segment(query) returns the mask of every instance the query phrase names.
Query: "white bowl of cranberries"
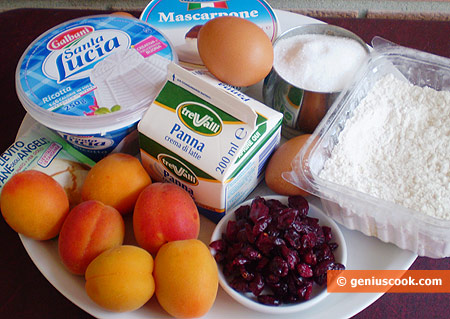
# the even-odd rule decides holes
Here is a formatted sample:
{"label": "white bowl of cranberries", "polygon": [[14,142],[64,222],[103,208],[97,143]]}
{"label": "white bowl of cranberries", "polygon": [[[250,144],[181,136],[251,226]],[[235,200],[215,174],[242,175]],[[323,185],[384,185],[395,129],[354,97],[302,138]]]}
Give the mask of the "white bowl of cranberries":
{"label": "white bowl of cranberries", "polygon": [[218,264],[220,285],[230,296],[243,305],[257,311],[276,314],[297,312],[312,306],[327,296],[327,288],[326,274],[327,270],[343,270],[347,261],[347,253],[345,240],[337,224],[320,210],[301,196],[276,196],[257,197],[243,203],[225,214],[216,227],[211,238],[210,249]]}

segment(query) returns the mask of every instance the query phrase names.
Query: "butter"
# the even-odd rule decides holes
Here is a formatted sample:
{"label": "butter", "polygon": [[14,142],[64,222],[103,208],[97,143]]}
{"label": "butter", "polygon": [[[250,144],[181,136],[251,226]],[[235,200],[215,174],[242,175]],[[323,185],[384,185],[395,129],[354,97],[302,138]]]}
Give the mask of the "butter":
{"label": "butter", "polygon": [[166,83],[143,117],[138,125],[140,150],[142,163],[154,181],[169,182],[177,184],[189,192],[196,202],[202,214],[214,221],[220,220],[228,209],[241,203],[262,179],[266,161],[280,141],[280,133],[282,114],[251,98],[227,85],[216,80],[202,71],[188,71],[172,62],[168,68],[168,75]]}

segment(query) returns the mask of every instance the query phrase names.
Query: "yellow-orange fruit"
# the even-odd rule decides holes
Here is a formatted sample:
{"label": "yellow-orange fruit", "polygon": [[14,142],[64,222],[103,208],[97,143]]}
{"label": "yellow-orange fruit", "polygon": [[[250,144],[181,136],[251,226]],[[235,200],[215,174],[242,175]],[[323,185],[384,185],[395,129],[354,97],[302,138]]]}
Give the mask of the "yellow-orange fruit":
{"label": "yellow-orange fruit", "polygon": [[288,196],[295,195],[306,196],[310,194],[285,180],[282,176],[282,172],[288,172],[292,170],[291,163],[295,156],[296,156],[307,140],[312,135],[308,134],[303,134],[289,139],[278,148],[271,157],[267,165],[265,172],[265,181],[268,187],[277,194]]}
{"label": "yellow-orange fruit", "polygon": [[196,205],[189,193],[182,188],[174,184],[168,183],[153,183],[145,188],[141,193],[136,203],[133,215],[133,224],[134,234],[138,244],[155,256],[160,247],[165,243],[170,241],[186,239],[197,239],[200,229],[200,216]]}
{"label": "yellow-orange fruit", "polygon": [[199,54],[204,64],[211,73],[217,78],[222,81],[235,86],[249,86],[257,83],[265,78],[271,70],[274,56],[272,43],[267,34],[256,24],[246,19],[232,16],[222,16],[210,20],[201,27],[198,33],[197,45]]}
{"label": "yellow-orange fruit", "polygon": [[218,272],[217,265],[207,246],[202,242],[196,239],[184,240],[174,241],[164,244],[159,250],[156,256],[154,274],[156,288],[155,293],[159,303],[169,314],[177,318],[197,318],[206,314],[213,305],[217,295],[218,285]]}
{"label": "yellow-orange fruit", "polygon": [[83,200],[97,200],[115,208],[122,214],[131,212],[141,191],[151,183],[151,179],[138,159],[128,154],[118,153],[113,153],[102,159],[94,165],[87,175],[82,187],[81,194]]}
{"label": "yellow-orange fruit", "polygon": [[80,275],[84,274],[89,263],[102,252],[114,247],[122,245],[125,233],[125,226],[122,216],[115,208],[105,205],[98,201],[90,200],[81,203],[73,208],[68,215],[61,229],[58,241],[58,252],[63,263],[70,272]]}
{"label": "yellow-orange fruit", "polygon": [[39,240],[45,240],[50,239],[58,235],[65,219],[69,211],[69,201],[66,193],[60,184],[59,184],[51,177],[44,173],[33,170],[16,173],[3,187],[0,199],[2,215],[9,226],[17,232],[31,238]]}
{"label": "yellow-orange fruit", "polygon": [[152,256],[146,251],[140,247],[128,245],[123,245],[106,251],[97,256],[89,265],[86,271],[85,276],[86,281],[85,288],[88,295],[92,300],[100,306],[108,310],[116,312],[121,312],[132,311],[140,308],[153,296],[155,289],[155,284],[152,273],[154,264]]}

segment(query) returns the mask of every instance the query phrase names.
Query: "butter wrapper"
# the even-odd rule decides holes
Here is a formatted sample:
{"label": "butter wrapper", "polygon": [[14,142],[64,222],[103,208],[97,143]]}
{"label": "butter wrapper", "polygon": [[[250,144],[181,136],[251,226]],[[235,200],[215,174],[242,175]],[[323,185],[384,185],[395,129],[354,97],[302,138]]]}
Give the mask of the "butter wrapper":
{"label": "butter wrapper", "polygon": [[227,84],[218,81],[203,71],[189,71],[173,63],[168,68],[168,77],[164,86],[138,125],[141,159],[144,166],[154,181],[175,183],[189,192],[196,202],[202,214],[214,221],[220,220],[226,210],[242,202],[262,179],[266,161],[280,141],[280,131],[282,114],[251,98]]}
{"label": "butter wrapper", "polygon": [[8,180],[15,174],[27,170],[36,170],[41,171],[54,178],[65,190],[68,196],[71,208],[81,201],[81,187],[88,172],[95,162],[86,156],[74,149],[69,143],[52,131],[39,123],[36,122],[20,136],[16,140],[0,157],[0,191]]}

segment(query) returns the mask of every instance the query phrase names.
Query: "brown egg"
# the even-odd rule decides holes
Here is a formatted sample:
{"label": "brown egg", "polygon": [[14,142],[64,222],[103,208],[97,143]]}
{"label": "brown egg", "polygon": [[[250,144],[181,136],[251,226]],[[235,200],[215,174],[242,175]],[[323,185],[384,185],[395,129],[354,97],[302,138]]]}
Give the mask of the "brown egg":
{"label": "brown egg", "polygon": [[268,187],[277,194],[288,196],[297,195],[306,196],[310,194],[288,182],[282,178],[282,173],[287,172],[292,170],[291,163],[294,157],[296,156],[307,140],[312,135],[308,134],[304,134],[290,139],[281,145],[275,152],[270,159],[265,172],[265,181]]}
{"label": "brown egg", "polygon": [[123,16],[124,17],[136,18],[135,16],[130,13],[121,11],[119,11],[111,13],[111,15]]}
{"label": "brown egg", "polygon": [[212,19],[202,26],[199,32],[197,45],[199,54],[204,64],[213,75],[220,80],[231,85],[238,86],[250,86],[264,79],[266,75],[270,72],[273,62],[273,49],[272,44],[269,38],[259,26],[252,22],[243,18],[227,16]]}

